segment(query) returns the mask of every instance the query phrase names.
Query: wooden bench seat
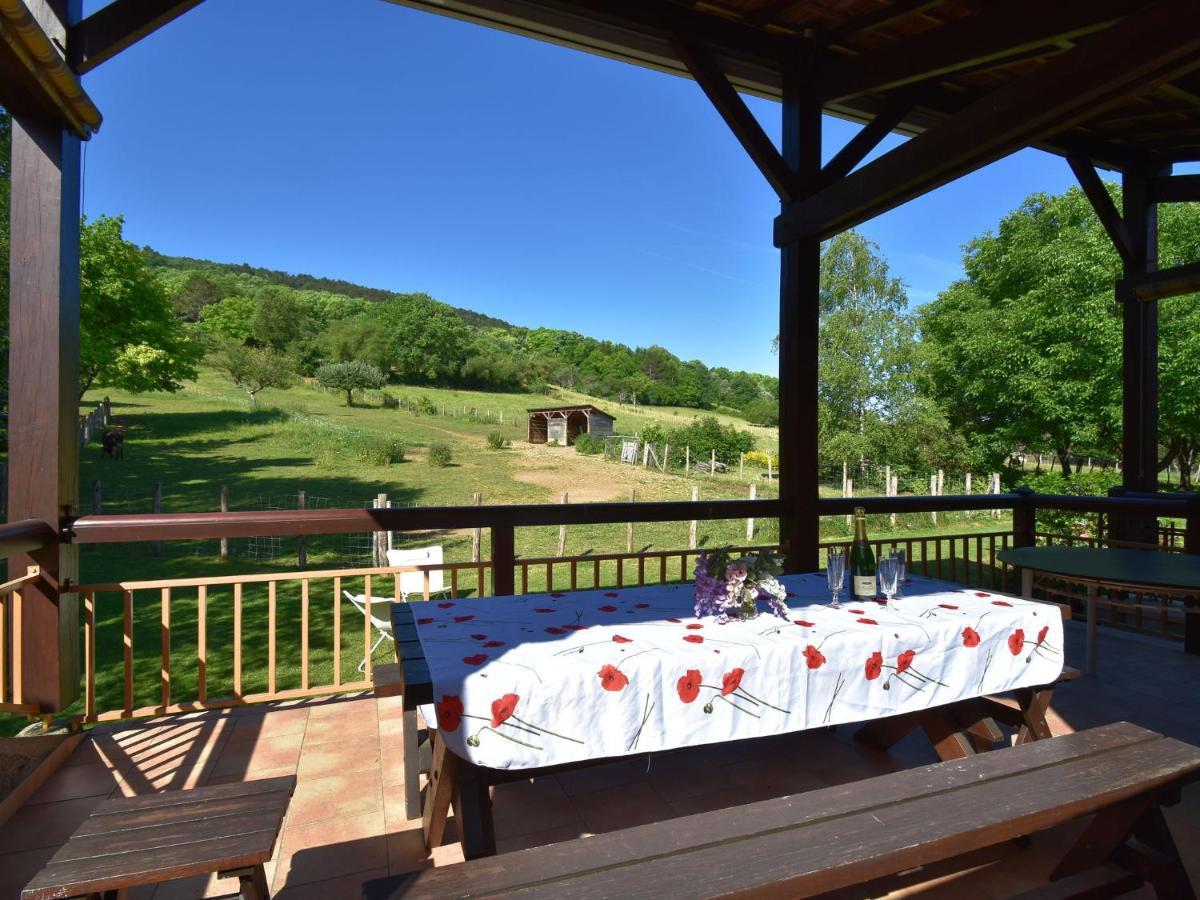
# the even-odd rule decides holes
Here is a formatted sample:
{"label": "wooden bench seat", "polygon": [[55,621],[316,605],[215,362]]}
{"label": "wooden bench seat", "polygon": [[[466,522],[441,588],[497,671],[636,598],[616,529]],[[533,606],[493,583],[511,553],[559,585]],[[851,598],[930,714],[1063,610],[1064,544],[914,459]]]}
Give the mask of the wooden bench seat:
{"label": "wooden bench seat", "polygon": [[248,900],[265,900],[270,896],[263,866],[271,857],[296,781],[295,775],[109,800],[99,805],[22,892],[22,900],[43,900],[104,895],[124,896],[126,889],[181,878],[214,873],[239,879],[240,895]]}
{"label": "wooden bench seat", "polygon": [[1176,801],[1181,784],[1200,778],[1200,749],[1125,722],[828,788],[374,881],[364,885],[364,899],[519,895],[524,898],[553,897],[691,898],[759,895],[805,897],[871,882],[1095,814],[1076,844],[1062,858],[1042,896],[1109,896],[1145,881],[1153,883],[1162,897],[1194,897],[1160,809]]}

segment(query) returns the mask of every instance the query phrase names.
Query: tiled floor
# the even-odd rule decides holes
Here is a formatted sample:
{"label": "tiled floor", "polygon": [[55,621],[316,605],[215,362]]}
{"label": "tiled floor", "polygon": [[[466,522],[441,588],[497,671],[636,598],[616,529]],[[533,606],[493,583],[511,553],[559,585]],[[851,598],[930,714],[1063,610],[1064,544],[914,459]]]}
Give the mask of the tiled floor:
{"label": "tiled floor", "polygon": [[[0,900],[11,899],[102,798],[296,773],[299,783],[268,873],[279,898],[358,898],[364,879],[462,860],[456,844],[425,851],[418,821],[403,816],[397,702],[361,696],[178,717],[122,728],[99,729],[0,831]],[[851,727],[762,740],[748,747],[711,746],[653,758],[639,757],[597,768],[495,788],[495,819],[501,852],[807,790],[933,761],[928,743],[914,735],[885,756],[854,745]],[[1058,690],[1055,729],[1068,731],[1123,718],[1200,745],[1200,657],[1185,657],[1177,644],[1102,631],[1099,678],[1084,678]],[[962,860],[958,872],[919,887],[921,897],[1004,897],[1036,885],[1075,831],[1068,829],[1036,838],[1031,849],[1006,846]],[[1194,786],[1168,815],[1195,882],[1200,885],[1200,786]],[[233,889],[214,880],[178,881],[136,893],[135,897],[192,898]],[[1068,659],[1082,663],[1082,626],[1069,624]]]}

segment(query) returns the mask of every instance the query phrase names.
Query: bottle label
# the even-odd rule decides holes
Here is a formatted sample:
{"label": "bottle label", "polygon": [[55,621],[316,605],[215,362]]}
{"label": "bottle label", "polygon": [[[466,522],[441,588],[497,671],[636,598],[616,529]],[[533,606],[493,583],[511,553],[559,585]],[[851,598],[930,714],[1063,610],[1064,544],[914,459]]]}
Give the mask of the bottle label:
{"label": "bottle label", "polygon": [[868,576],[854,576],[852,588],[854,596],[863,599],[873,599],[876,595],[876,579],[874,575]]}

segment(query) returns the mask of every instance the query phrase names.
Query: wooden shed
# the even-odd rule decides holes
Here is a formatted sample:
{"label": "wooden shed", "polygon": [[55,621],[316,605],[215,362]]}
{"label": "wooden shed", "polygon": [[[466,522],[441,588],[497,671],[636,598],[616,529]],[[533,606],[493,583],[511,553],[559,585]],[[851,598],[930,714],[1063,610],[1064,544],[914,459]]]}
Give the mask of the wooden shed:
{"label": "wooden shed", "polygon": [[556,443],[566,445],[574,444],[579,434],[587,433],[601,439],[611,436],[614,432],[614,417],[591,405],[573,405],[555,407],[528,409],[528,441],[535,444]]}

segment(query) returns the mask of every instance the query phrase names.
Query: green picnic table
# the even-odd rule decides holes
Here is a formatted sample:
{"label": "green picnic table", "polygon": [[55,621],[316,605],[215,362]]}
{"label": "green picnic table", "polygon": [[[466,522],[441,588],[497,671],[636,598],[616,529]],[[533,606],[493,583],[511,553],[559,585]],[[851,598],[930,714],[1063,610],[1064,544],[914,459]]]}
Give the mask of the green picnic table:
{"label": "green picnic table", "polygon": [[[1096,611],[1097,591],[1100,586],[1150,591],[1156,588],[1183,591],[1194,589],[1200,597],[1200,556],[1148,550],[1060,546],[1007,548],[998,554],[999,559],[1022,570],[1022,596],[1032,598],[1034,572],[1067,577],[1082,583],[1087,591],[1087,673],[1095,675]],[[1200,654],[1200,611],[1191,599],[1185,599],[1185,653]]]}

